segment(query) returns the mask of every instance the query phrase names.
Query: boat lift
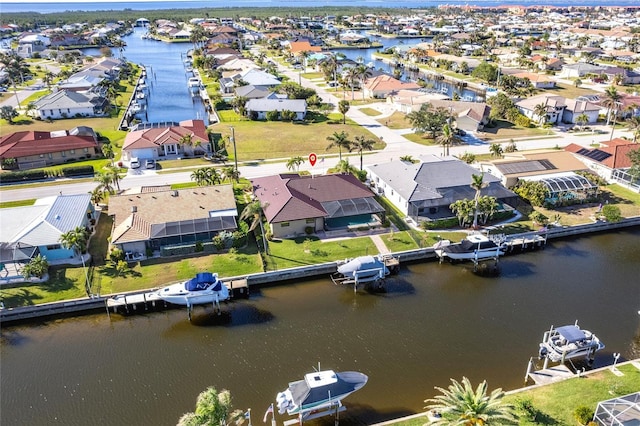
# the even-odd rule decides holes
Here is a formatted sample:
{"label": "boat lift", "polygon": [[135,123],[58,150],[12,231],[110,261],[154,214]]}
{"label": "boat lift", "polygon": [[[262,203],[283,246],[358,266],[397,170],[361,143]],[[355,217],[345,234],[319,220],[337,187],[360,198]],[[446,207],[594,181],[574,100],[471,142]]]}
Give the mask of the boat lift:
{"label": "boat lift", "polygon": [[339,423],[339,413],[346,411],[346,407],[342,403],[340,399],[333,404],[317,411],[310,411],[298,416],[298,418],[294,419],[287,420],[283,422],[284,426],[290,426],[298,424],[303,424],[304,421],[308,421],[319,418],[331,415],[335,415],[335,425],[337,426]]}

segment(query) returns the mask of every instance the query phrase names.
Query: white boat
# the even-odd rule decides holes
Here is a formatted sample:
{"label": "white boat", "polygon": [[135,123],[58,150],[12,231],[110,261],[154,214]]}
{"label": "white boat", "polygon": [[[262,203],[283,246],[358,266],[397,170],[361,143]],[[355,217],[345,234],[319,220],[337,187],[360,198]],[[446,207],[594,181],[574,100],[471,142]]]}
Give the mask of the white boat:
{"label": "white boat", "polygon": [[337,271],[330,276],[334,284],[346,284],[354,286],[354,292],[357,291],[358,284],[378,283],[380,290],[382,287],[384,278],[392,273],[397,273],[399,270],[399,260],[389,255],[380,255],[374,256],[368,255],[351,259],[347,259],[338,263]]}
{"label": "white boat", "polygon": [[198,274],[193,278],[184,282],[171,285],[160,289],[157,293],[158,297],[166,301],[171,303],[190,307],[194,305],[213,303],[219,307],[219,302],[229,299],[229,291],[227,287],[218,277],[217,273],[203,272]]}
{"label": "white boat", "polygon": [[325,415],[331,414],[332,407],[338,409],[342,407],[341,401],[354,392],[362,388],[368,382],[368,376],[359,372],[352,371],[335,373],[332,369],[306,374],[303,379],[290,383],[287,389],[277,394],[276,401],[279,414],[298,415],[301,420],[309,420],[314,414],[323,410],[327,410]]}
{"label": "white boat", "polygon": [[539,345],[539,355],[540,359],[546,358],[553,362],[563,362],[569,359],[585,357],[592,361],[596,352],[606,347],[592,332],[578,328],[577,322],[573,325],[568,325],[555,328],[552,326],[550,330],[544,333],[543,340]]}
{"label": "white boat", "polygon": [[465,238],[458,244],[452,244],[447,240],[439,241],[434,247],[436,254],[441,258],[447,257],[452,260],[476,260],[492,259],[502,255],[506,252],[506,245],[497,243],[490,239],[486,236],[481,234],[473,234]]}

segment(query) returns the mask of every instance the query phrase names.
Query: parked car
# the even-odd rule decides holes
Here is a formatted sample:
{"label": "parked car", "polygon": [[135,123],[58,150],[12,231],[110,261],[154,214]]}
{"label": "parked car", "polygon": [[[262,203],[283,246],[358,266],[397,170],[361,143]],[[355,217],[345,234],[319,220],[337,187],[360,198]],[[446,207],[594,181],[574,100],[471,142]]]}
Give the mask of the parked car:
{"label": "parked car", "polygon": [[7,88],[3,86],[0,86],[0,93],[2,93],[7,92]]}
{"label": "parked car", "polygon": [[156,163],[154,159],[147,159],[145,162],[145,168],[148,169],[155,169],[156,167]]}
{"label": "parked car", "polygon": [[140,162],[138,158],[137,157],[133,157],[130,162],[130,168],[132,169],[136,169],[140,167]]}

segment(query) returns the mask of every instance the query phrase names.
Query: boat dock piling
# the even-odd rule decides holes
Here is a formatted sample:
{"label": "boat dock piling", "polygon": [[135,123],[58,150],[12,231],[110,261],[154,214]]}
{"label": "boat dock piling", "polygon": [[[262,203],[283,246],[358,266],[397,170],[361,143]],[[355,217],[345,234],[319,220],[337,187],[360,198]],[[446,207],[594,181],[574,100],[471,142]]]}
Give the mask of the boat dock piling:
{"label": "boat dock piling", "polygon": [[[109,318],[112,309],[114,313],[118,313],[118,308],[124,308],[123,314],[128,314],[147,311],[150,309],[165,309],[170,307],[177,306],[167,302],[160,298],[157,293],[158,288],[141,292],[136,292],[118,295],[105,299],[105,305]],[[223,282],[229,290],[230,300],[241,297],[244,298],[249,298],[249,288],[247,279],[238,279]],[[189,319],[191,312],[191,307],[189,307]]]}
{"label": "boat dock piling", "polygon": [[538,370],[535,369],[535,363],[532,356],[529,361],[525,378],[525,385],[529,383],[529,379],[533,381],[535,385],[543,385],[566,379],[571,378],[577,375],[569,369],[565,364],[561,364],[548,368],[545,362],[545,368]]}

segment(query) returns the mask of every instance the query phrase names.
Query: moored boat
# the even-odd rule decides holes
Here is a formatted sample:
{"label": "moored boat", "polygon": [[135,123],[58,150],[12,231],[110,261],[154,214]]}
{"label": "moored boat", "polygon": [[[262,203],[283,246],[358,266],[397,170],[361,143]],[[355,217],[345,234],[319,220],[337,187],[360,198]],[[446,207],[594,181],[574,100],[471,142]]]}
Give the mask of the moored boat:
{"label": "moored boat", "polygon": [[310,415],[324,409],[330,410],[334,407],[342,407],[342,400],[354,392],[362,388],[368,382],[368,376],[360,372],[350,371],[337,373],[332,370],[325,370],[306,374],[302,380],[290,382],[287,389],[277,394],[276,401],[279,414],[298,415],[301,420],[307,419]]}
{"label": "moored boat", "polygon": [[596,352],[604,348],[606,346],[590,331],[578,328],[577,322],[573,325],[568,325],[555,328],[552,326],[549,331],[544,333],[542,342],[539,345],[539,355],[540,359],[545,358],[553,362],[563,362],[570,359],[577,358],[586,357],[589,361],[593,361]]}
{"label": "moored boat", "polygon": [[225,284],[219,279],[217,273],[203,272],[197,274],[195,277],[187,281],[164,287],[157,292],[158,297],[170,303],[187,306],[212,303],[218,305],[220,301],[229,300],[229,291]]}
{"label": "moored boat", "polygon": [[440,241],[434,246],[436,254],[441,258],[447,257],[452,260],[476,260],[492,259],[502,255],[506,252],[506,245],[497,243],[486,236],[481,234],[473,234],[465,238],[458,244],[452,244],[447,240]]}

